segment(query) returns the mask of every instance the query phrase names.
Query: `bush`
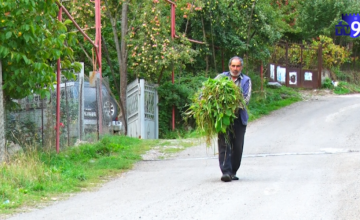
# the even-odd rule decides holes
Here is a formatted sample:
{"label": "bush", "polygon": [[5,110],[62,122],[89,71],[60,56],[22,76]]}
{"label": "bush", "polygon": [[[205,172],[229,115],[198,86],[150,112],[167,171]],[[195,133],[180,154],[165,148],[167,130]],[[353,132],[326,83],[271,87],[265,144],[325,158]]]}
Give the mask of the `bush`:
{"label": "bush", "polygon": [[[185,130],[188,130],[187,127],[194,127],[194,122],[190,121],[189,124],[185,124],[182,116],[184,112],[191,102],[191,98],[196,91],[202,86],[202,82],[204,82],[207,78],[203,76],[199,76],[195,77],[183,77],[177,80],[177,83],[173,84],[171,82],[167,82],[158,87],[157,89],[159,97],[159,138],[174,138],[178,137],[180,129],[182,135]],[[177,131],[172,132],[172,110],[174,105],[175,107],[175,126]]]}
{"label": "bush", "polygon": [[330,78],[326,78],[322,84],[322,88],[331,89],[335,88],[333,87],[332,80]]}
{"label": "bush", "polygon": [[334,67],[336,68],[332,68],[332,70],[334,73],[336,77],[337,82],[338,81],[342,81],[351,82],[353,80],[353,76],[349,74],[348,74],[345,72],[341,71],[339,67]]}

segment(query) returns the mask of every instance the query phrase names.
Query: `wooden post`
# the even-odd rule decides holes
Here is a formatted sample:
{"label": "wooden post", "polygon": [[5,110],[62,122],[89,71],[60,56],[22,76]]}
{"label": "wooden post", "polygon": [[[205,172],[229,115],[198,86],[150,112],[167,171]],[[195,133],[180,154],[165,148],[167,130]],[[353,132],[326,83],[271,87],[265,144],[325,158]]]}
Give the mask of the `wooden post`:
{"label": "wooden post", "polygon": [[263,92],[263,80],[264,82],[263,77],[263,62],[261,61],[260,73],[261,81],[261,92]]}
{"label": "wooden post", "polygon": [[285,84],[287,88],[289,85],[289,66],[288,62],[289,64],[288,51],[288,42],[286,42],[286,56],[285,54],[286,58],[285,65],[286,70],[285,77]]}
{"label": "wooden post", "polygon": [[322,60],[323,62],[322,57],[322,44],[319,45],[318,54],[318,86],[317,84],[318,88],[321,88],[321,84],[322,70]]}

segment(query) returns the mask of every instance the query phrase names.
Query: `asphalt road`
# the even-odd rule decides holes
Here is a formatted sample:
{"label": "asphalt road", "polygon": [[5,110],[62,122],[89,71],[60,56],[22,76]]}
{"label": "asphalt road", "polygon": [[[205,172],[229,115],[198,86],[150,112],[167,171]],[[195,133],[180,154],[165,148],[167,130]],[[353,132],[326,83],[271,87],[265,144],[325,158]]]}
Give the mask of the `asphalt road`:
{"label": "asphalt road", "polygon": [[39,220],[44,219],[61,220],[140,219],[144,220],[185,219],[213,220],[232,219],[261,220],[307,220],[322,219],[327,220],[350,219],[360,219],[360,95],[349,95],[345,96],[324,96],[297,103],[275,112],[270,115],[249,124],[247,129],[243,161],[238,174],[241,180],[225,183],[220,181],[221,174],[213,147],[207,150],[203,144],[190,148],[167,160],[145,161],[139,162],[132,170],[105,184],[96,191],[81,193],[47,207],[16,215],[8,219],[15,220]]}

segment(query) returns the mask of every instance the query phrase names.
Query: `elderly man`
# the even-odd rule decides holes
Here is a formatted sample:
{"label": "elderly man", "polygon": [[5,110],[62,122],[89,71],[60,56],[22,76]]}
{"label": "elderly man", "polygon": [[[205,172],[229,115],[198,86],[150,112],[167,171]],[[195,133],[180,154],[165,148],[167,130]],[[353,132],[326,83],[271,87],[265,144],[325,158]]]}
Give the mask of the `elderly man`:
{"label": "elderly man", "polygon": [[[244,143],[244,138],[249,116],[246,109],[240,109],[238,113],[238,117],[233,123],[230,127],[226,134],[219,133],[218,138],[219,163],[222,174],[221,180],[225,182],[229,182],[233,180],[240,180],[236,175],[241,163],[242,156]],[[235,56],[229,60],[229,72],[225,72],[218,75],[216,78],[221,77],[227,77],[233,81],[239,88],[247,104],[248,104],[250,99],[251,93],[251,82],[250,78],[246,75],[242,73],[243,63],[243,59],[239,57]],[[227,137],[226,139],[225,134]]]}

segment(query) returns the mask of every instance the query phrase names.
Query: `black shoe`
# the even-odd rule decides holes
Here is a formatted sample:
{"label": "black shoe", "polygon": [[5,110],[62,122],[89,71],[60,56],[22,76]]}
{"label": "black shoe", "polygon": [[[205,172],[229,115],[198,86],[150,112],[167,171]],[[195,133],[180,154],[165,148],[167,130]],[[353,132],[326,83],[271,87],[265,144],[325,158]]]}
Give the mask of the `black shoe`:
{"label": "black shoe", "polygon": [[221,178],[221,181],[228,182],[230,182],[232,179],[230,175],[228,174],[223,174]]}
{"label": "black shoe", "polygon": [[239,180],[239,178],[235,175],[231,175],[231,179],[234,180]]}

